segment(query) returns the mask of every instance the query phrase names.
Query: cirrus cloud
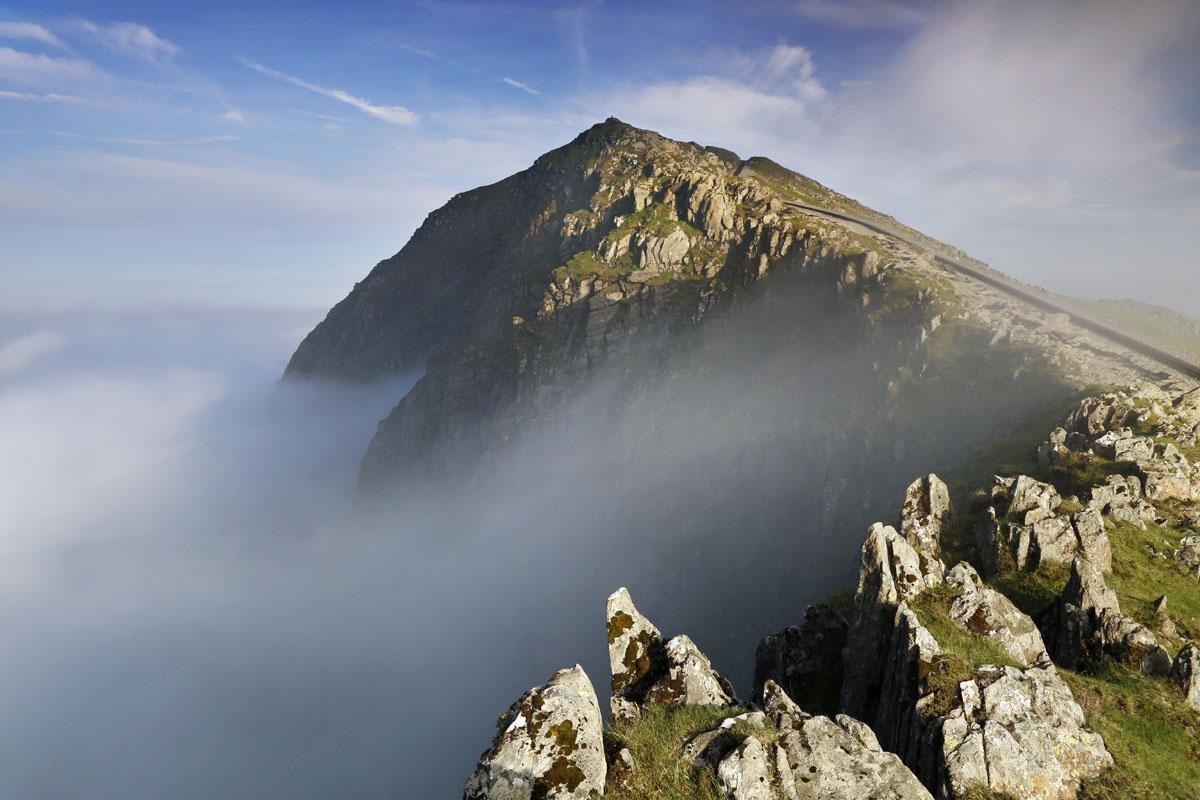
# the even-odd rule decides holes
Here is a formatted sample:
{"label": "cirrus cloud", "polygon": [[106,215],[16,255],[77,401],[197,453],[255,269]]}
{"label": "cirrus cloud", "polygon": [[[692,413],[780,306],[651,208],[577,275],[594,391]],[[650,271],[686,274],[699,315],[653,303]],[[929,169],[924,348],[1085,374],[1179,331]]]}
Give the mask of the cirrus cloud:
{"label": "cirrus cloud", "polygon": [[269,68],[245,59],[236,59],[245,66],[269,77],[296,85],[307,90],[353,106],[369,116],[392,124],[406,126],[415,126],[419,120],[419,115],[402,106],[384,106],[376,105],[339,89],[331,89],[307,82],[301,79]]}

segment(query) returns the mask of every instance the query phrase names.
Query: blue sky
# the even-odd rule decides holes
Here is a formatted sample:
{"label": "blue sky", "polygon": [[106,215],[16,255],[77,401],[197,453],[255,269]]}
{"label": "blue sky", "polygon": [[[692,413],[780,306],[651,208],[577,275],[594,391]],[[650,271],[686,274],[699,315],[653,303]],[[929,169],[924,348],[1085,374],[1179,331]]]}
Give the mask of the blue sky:
{"label": "blue sky", "polygon": [[534,2],[260,3],[42,2],[0,5],[0,309],[171,307],[206,305],[327,307],[377,262],[398,250],[426,214],[457,192],[500,179],[609,114],[672,136],[767,155],[955,245],[1024,280],[1082,296],[1137,296],[1200,314],[1200,12],[1195,2],[912,2],[876,0],[715,3]]}

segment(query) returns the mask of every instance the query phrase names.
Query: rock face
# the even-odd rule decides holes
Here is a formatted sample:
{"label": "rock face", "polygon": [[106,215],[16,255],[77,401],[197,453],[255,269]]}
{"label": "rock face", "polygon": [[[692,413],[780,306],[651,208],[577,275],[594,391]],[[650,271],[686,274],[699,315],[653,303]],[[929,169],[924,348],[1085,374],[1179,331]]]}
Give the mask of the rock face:
{"label": "rock face", "polygon": [[817,605],[807,608],[803,625],[790,627],[784,631],[766,636],[761,640],[757,648],[752,696],[761,697],[767,680],[772,680],[790,697],[797,698],[800,703],[819,702],[819,698],[835,696],[840,689],[842,678],[842,653],[847,641],[848,622],[827,605]]}
{"label": "rock face", "polygon": [[658,629],[637,611],[627,589],[621,588],[607,599],[606,607],[610,665],[612,677],[611,715],[618,720],[633,721],[639,717],[641,707],[650,702],[672,707],[687,705],[726,706],[737,702],[731,684],[713,669],[708,659],[686,635],[679,635],[664,643]]}
{"label": "rock face", "polygon": [[766,713],[778,731],[774,762],[785,796],[799,800],[915,800],[932,798],[929,792],[895,754],[882,751],[868,726],[841,714],[836,722],[827,717],[810,715],[801,710],[776,683],[768,681],[764,688],[763,703]]}
{"label": "rock face", "polygon": [[603,746],[603,723],[593,686],[582,668],[578,666],[557,672],[547,684],[530,690],[498,720],[499,731],[490,749],[484,753],[464,790],[464,800],[586,800],[592,792],[604,793],[607,769]]}
{"label": "rock face", "polygon": [[1072,562],[1071,576],[1062,594],[1042,621],[1042,632],[1056,664],[1077,670],[1087,664],[1113,660],[1129,664],[1149,675],[1166,675],[1171,665],[1169,656],[1152,632],[1121,612],[1116,594],[1107,586],[1098,568],[1085,558],[1077,558]]}
{"label": "rock face", "polygon": [[881,672],[886,656],[897,607],[902,601],[914,599],[932,585],[940,583],[940,576],[935,573],[925,574],[920,556],[894,528],[876,523],[871,528],[861,550],[859,579],[855,597],[855,620],[849,631],[843,655],[845,674],[841,695],[841,706],[846,713],[856,718],[866,718],[877,702],[882,679]]}

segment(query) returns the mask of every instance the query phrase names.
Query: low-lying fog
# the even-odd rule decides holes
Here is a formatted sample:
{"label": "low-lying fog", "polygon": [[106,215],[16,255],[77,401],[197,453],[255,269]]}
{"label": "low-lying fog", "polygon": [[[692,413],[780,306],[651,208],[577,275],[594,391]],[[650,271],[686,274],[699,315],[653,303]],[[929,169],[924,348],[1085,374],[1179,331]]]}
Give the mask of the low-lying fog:
{"label": "low-lying fog", "polygon": [[[603,608],[606,594],[623,584],[666,635],[687,631],[746,695],[757,638],[801,619],[805,604],[851,583],[861,527],[824,550],[809,541],[820,521],[792,519],[795,534],[779,535],[788,495],[821,493],[819,453],[815,475],[798,475],[776,447],[788,430],[761,412],[772,403],[792,417],[803,414],[769,360],[748,360],[700,422],[661,436],[638,476],[623,473],[625,459],[641,440],[638,401],[620,425],[602,413],[586,415],[489,468],[492,473],[399,499],[393,512],[364,521],[353,504],[357,464],[379,420],[404,392],[406,381],[356,388],[277,383],[285,361],[316,314],[215,311],[202,314],[13,319],[0,323],[0,676],[0,798],[157,798],[454,798],[493,734],[493,719],[526,689],[563,667],[582,662],[606,705],[608,673]],[[688,502],[724,484],[745,500],[709,524],[688,517]],[[628,525],[631,507],[645,524]]]}

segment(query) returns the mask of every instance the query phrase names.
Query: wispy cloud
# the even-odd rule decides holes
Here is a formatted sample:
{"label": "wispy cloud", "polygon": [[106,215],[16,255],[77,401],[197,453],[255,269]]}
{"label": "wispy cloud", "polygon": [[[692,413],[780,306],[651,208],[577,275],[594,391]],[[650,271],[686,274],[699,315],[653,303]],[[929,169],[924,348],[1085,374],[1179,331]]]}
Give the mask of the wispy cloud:
{"label": "wispy cloud", "polygon": [[242,124],[246,124],[246,120],[244,114],[241,110],[234,109],[223,114],[221,118],[225,120]]}
{"label": "wispy cloud", "polygon": [[392,124],[408,126],[413,126],[418,123],[419,115],[402,106],[379,106],[341,90],[326,88],[266,67],[242,58],[238,58],[239,62],[251,69],[273,78],[294,84],[309,91],[329,97],[357,108],[367,115]]}
{"label": "wispy cloud", "polygon": [[0,346],[0,376],[8,376],[23,371],[37,361],[66,346],[66,338],[58,332],[50,330],[43,330],[25,336]]}
{"label": "wispy cloud", "polygon": [[46,134],[67,138],[105,143],[153,146],[189,146],[210,144],[236,140],[240,137],[228,135],[222,135],[190,139],[174,140],[115,137],[106,137],[81,134],[66,131],[48,130]]}
{"label": "wispy cloud", "polygon": [[21,51],[8,47],[0,47],[0,77],[23,83],[56,83],[62,81],[76,81],[94,78],[103,74],[95,66],[88,62],[79,59],[49,56]]}
{"label": "wispy cloud", "polygon": [[56,47],[65,48],[65,44],[48,29],[40,25],[24,22],[0,22],[0,38],[13,39],[20,39],[36,41]]}
{"label": "wispy cloud", "polygon": [[40,94],[0,90],[0,99],[26,100],[30,101],[49,102],[79,103],[83,102],[82,98],[74,96],[51,93],[47,94]]}
{"label": "wispy cloud", "polygon": [[119,22],[106,25],[98,25],[86,20],[78,20],[75,24],[82,29],[90,33],[103,45],[114,50],[155,63],[169,59],[181,52],[180,47],[158,36],[147,26],[130,22]]}
{"label": "wispy cloud", "polygon": [[501,81],[508,85],[533,95],[539,95],[539,91],[522,82],[516,80],[509,77],[502,77]]}

